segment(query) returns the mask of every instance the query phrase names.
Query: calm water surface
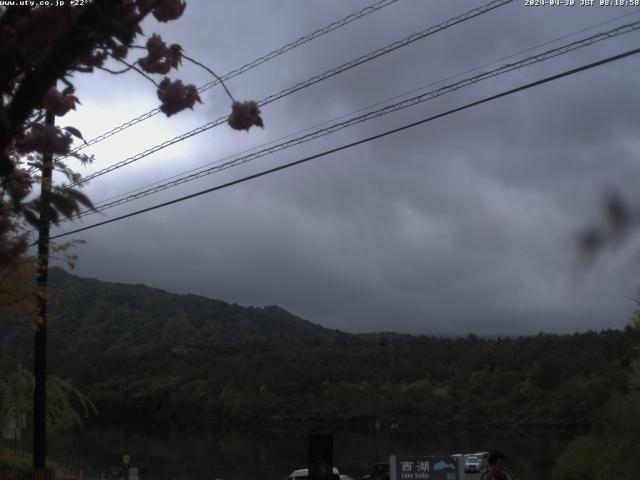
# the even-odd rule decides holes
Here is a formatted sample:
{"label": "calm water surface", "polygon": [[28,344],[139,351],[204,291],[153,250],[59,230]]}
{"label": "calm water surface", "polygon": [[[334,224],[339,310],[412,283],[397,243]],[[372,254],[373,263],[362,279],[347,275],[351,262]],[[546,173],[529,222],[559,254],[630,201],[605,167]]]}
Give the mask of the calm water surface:
{"label": "calm water surface", "polygon": [[[154,431],[122,428],[86,428],[52,439],[49,443],[49,456],[56,461],[74,468],[83,468],[87,477],[97,477],[120,464],[123,453],[130,456],[132,466],[138,466],[141,480],[200,480],[211,479],[240,480],[249,479],[280,480],[294,469],[306,467],[307,457],[307,433],[246,433],[237,431],[215,432],[189,432],[171,431],[155,428]],[[373,464],[388,461],[389,454],[451,454],[500,449],[507,455],[510,471],[521,480],[547,480],[554,460],[564,448],[571,437],[539,434],[511,436],[497,434],[490,437],[469,432],[431,435],[427,432],[414,434],[392,431],[373,434],[339,433],[334,434],[334,463],[341,471],[358,480]]]}

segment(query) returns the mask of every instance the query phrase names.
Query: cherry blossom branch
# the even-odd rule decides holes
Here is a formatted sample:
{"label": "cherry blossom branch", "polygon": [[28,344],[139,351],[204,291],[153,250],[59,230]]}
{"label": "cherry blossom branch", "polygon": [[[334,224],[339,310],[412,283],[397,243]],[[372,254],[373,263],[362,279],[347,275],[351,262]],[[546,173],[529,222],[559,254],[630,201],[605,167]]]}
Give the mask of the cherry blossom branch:
{"label": "cherry blossom branch", "polygon": [[182,52],[181,57],[197,65],[206,70],[214,76],[220,83],[223,87],[225,91],[232,101],[232,102],[236,102],[234,98],[226,86],[223,80],[218,75],[205,65],[199,62],[194,59],[189,57]]}
{"label": "cherry blossom branch", "polygon": [[130,69],[132,69],[147,79],[154,84],[156,88],[159,88],[159,84],[149,76],[140,69],[138,68],[134,65],[129,63],[122,59],[114,57],[113,55],[109,54],[112,58],[119,62],[124,64],[125,65]]}
{"label": "cherry blossom branch", "polygon": [[[234,102],[236,101],[232,94],[230,92],[226,85],[221,77],[217,75],[214,71],[202,63],[184,54],[180,48],[179,53],[179,59],[183,59],[187,60],[196,65],[204,69],[216,78],[223,87],[230,99]],[[130,49],[131,48],[141,49],[148,51],[150,46],[131,45]]]}
{"label": "cherry blossom branch", "polygon": [[113,70],[106,67],[100,66],[99,65],[98,69],[105,71],[112,74],[122,74],[127,72],[131,70],[132,68],[132,66],[130,66],[124,69],[120,70]]}
{"label": "cherry blossom branch", "polygon": [[164,0],[156,0],[155,2],[151,3],[144,8],[139,9],[139,14],[135,20],[136,23],[140,23],[148,14],[152,12],[152,10],[159,6],[162,2]]}

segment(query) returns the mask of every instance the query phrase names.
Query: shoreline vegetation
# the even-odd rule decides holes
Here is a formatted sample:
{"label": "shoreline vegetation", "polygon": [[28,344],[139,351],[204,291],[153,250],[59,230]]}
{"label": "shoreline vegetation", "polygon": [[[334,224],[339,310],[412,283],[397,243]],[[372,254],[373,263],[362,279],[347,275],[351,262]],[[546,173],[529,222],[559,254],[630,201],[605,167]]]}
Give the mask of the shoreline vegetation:
{"label": "shoreline vegetation", "polygon": [[579,432],[587,430],[612,395],[627,393],[629,369],[638,335],[633,329],[558,336],[544,335],[511,339],[487,340],[471,337],[452,340],[429,337],[414,337],[334,345],[265,344],[231,347],[155,348],[132,354],[118,353],[56,355],[50,364],[61,377],[68,378],[95,403],[100,419],[144,419],[185,426],[198,425],[246,429],[335,429],[368,432],[396,429],[508,430],[515,433],[519,430]]}
{"label": "shoreline vegetation", "polygon": [[[33,463],[31,455],[25,454],[17,454],[0,446],[0,478],[3,480],[33,480]],[[58,475],[58,466],[54,463],[47,460],[46,468],[47,479],[56,480],[65,480],[63,475]]]}
{"label": "shoreline vegetation", "polygon": [[[210,422],[205,425],[193,423],[176,422],[169,419],[162,423],[164,429],[189,432],[207,431],[227,432],[283,434],[305,432],[311,433],[318,432],[369,434],[387,433],[410,434],[422,434],[426,432],[437,435],[444,434],[464,436],[470,432],[474,434],[495,434],[515,436],[558,434],[563,436],[587,433],[592,425],[589,421],[554,421],[531,423],[517,423],[508,418],[493,420],[488,422],[474,421],[465,421],[461,419],[447,419],[440,421],[431,421],[422,417],[408,417],[389,419],[362,417],[340,418],[310,418],[273,416],[260,418],[230,419]],[[153,431],[158,424],[133,415],[130,416],[119,411],[110,413],[106,417],[86,419],[84,427],[91,428],[109,427],[115,425],[126,425],[130,428]]]}

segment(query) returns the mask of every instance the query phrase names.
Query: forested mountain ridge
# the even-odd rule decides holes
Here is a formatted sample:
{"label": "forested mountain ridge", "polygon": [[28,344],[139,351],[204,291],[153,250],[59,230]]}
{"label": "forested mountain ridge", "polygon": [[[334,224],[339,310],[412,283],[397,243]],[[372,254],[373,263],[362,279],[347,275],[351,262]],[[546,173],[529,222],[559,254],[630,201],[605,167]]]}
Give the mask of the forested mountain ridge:
{"label": "forested mountain ridge", "polygon": [[[113,283],[71,275],[61,268],[55,267],[50,270],[49,279],[51,294],[48,340],[51,351],[61,352],[80,351],[113,351],[128,352],[163,346],[208,345],[236,345],[265,342],[288,343],[315,343],[320,344],[350,341],[353,337],[346,333],[325,328],[302,319],[277,306],[245,307],[191,294],[181,295],[142,285]],[[26,328],[16,328],[8,322],[0,322],[0,347],[27,353],[31,347],[33,333]]]}
{"label": "forested mountain ridge", "polygon": [[[629,372],[640,332],[632,328],[575,334],[483,339],[473,335],[455,339],[385,333],[354,335],[324,328],[299,318],[278,307],[244,307],[193,295],[179,295],[140,285],[126,285],[76,277],[54,267],[51,272],[51,318],[48,331],[50,371],[70,381],[93,400],[103,421],[139,421],[196,426],[229,425],[299,429],[301,425],[331,424],[346,428],[370,428],[378,424],[417,428],[497,428],[505,431],[536,428],[585,429],[610,399],[626,394]],[[0,320],[0,374],[9,375],[32,351],[33,331]]]}

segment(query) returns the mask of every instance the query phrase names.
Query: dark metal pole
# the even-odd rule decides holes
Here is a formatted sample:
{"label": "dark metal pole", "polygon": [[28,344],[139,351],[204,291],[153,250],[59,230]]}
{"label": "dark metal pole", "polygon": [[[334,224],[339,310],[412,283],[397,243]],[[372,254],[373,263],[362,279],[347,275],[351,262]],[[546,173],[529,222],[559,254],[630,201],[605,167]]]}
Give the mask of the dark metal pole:
{"label": "dark metal pole", "polygon": [[333,480],[333,434],[311,433],[308,436],[308,476],[310,480]]}
{"label": "dark metal pole", "polygon": [[[46,470],[46,351],[47,301],[49,246],[49,215],[53,160],[53,155],[43,155],[39,224],[37,277],[39,316],[35,333],[34,356],[34,375],[35,381],[33,419],[33,458],[34,480],[45,480]],[[45,125],[54,125],[54,115],[47,111],[45,119]]]}

